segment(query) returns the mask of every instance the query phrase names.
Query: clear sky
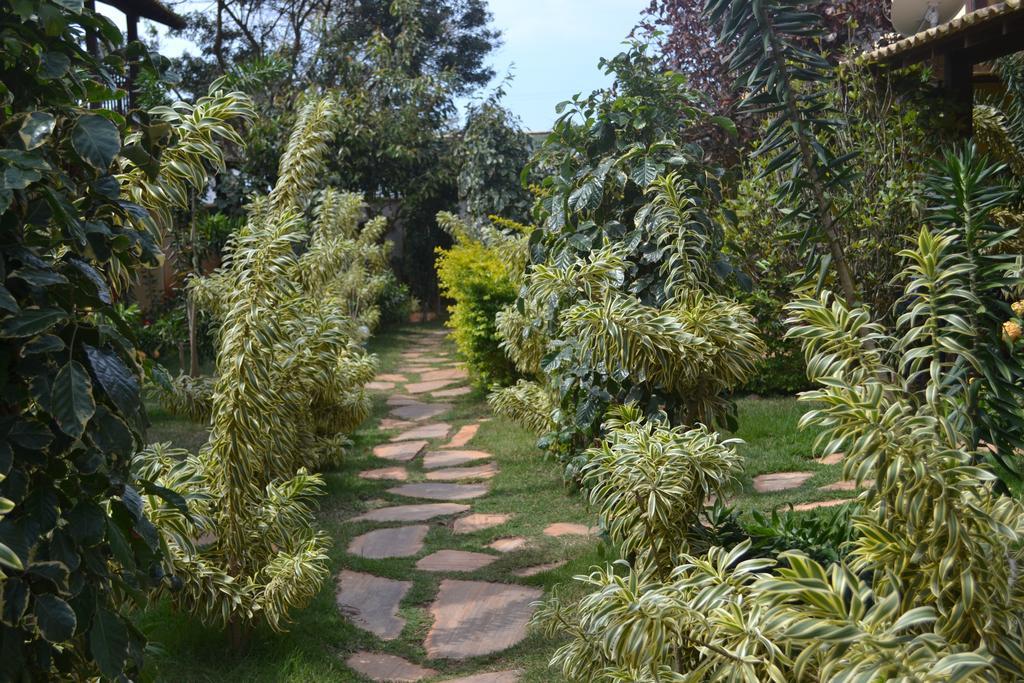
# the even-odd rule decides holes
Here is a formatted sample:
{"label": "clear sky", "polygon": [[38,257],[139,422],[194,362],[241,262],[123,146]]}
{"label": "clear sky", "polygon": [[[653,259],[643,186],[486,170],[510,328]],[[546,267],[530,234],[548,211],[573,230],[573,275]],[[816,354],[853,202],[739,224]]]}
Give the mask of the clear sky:
{"label": "clear sky", "polygon": [[[638,21],[649,0],[489,0],[494,26],[502,32],[503,45],[490,55],[489,63],[497,73],[496,82],[511,70],[514,79],[506,88],[505,106],[519,116],[526,130],[548,130],[556,117],[554,109],[557,104],[577,93],[585,93],[607,84],[609,79],[597,68],[599,58],[613,56],[622,50],[622,43]],[[161,51],[171,57],[188,47],[187,41],[161,37]],[[210,3],[193,0],[176,6],[178,11],[202,8]],[[123,27],[123,16],[116,10],[98,3],[99,10],[110,15]]]}

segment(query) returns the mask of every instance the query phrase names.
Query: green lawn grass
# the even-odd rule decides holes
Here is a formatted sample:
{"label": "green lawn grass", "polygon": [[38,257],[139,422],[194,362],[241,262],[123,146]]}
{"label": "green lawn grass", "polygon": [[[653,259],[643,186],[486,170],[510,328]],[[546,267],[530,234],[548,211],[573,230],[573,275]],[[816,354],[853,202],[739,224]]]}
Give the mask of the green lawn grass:
{"label": "green lawn grass", "polygon": [[[562,681],[546,664],[558,643],[535,632],[517,646],[499,654],[458,663],[425,662],[422,644],[429,627],[429,606],[444,575],[414,571],[415,559],[440,549],[480,550],[493,539],[517,534],[532,539],[530,548],[505,555],[491,565],[470,575],[457,574],[452,577],[515,582],[557,591],[568,599],[583,593],[581,584],[570,579],[611,558],[597,538],[547,538],[541,532],[552,521],[596,523],[582,496],[564,487],[559,465],[544,459],[534,445],[535,436],[498,416],[486,421],[467,447],[490,451],[501,469],[488,496],[473,502],[474,512],[513,512],[514,518],[506,524],[472,534],[454,536],[445,520],[433,521],[422,552],[415,558],[375,560],[346,555],[349,539],[378,525],[345,521],[368,507],[409,502],[384,491],[395,483],[360,479],[357,472],[386,464],[372,456],[371,448],[389,437],[375,427],[388,410],[383,393],[375,396],[373,414],[352,437],[354,444],[341,466],[325,474],[328,490],[318,518],[335,541],[331,554],[332,576],[344,568],[415,581],[400,610],[408,624],[399,639],[387,643],[347,623],[334,604],[335,581],[328,581],[309,608],[295,612],[295,621],[283,635],[260,627],[244,652],[230,652],[224,634],[174,610],[167,599],[140,614],[140,625],[151,641],[153,652],[147,660],[147,678],[163,681],[362,681],[342,663],[350,652],[363,649],[395,654],[440,670],[443,678],[487,670],[518,668],[525,671],[522,681]],[[823,467],[811,461],[814,434],[796,432],[796,423],[804,409],[792,399],[740,399],[740,429],[735,435],[747,441],[741,448],[748,461],[744,489],[734,500],[738,509],[767,508],[784,503],[834,497],[815,488],[840,477],[840,466]],[[195,449],[205,441],[205,429],[151,406],[150,440],[167,440]],[[817,476],[798,490],[770,496],[753,494],[749,478],[757,474],[790,469],[814,469]],[[410,328],[381,335],[371,343],[385,373],[400,365],[398,355],[403,348],[414,348],[416,333]],[[456,405],[443,419],[457,427],[490,416],[483,391],[449,400]],[[512,573],[517,568],[566,559],[563,567],[529,578],[515,578]],[[421,471],[418,460],[408,468],[415,481]]]}

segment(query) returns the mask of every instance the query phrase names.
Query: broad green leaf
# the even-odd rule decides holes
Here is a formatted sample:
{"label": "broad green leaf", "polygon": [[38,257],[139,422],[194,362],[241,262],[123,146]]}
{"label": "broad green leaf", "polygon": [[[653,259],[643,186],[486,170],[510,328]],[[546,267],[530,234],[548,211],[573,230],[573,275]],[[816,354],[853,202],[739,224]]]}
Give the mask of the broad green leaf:
{"label": "broad green leaf", "polygon": [[630,177],[634,182],[642,187],[647,187],[656,179],[661,170],[662,166],[654,160],[645,156],[631,169]]}
{"label": "broad green leaf", "polygon": [[92,655],[101,672],[105,677],[113,679],[118,677],[122,672],[127,653],[129,643],[127,630],[118,615],[103,607],[98,607],[89,634],[89,648]]}
{"label": "broad green leaf", "polygon": [[42,594],[35,597],[34,613],[39,630],[47,641],[54,643],[60,643],[70,640],[74,633],[77,625],[75,614],[71,607],[65,601],[53,594]]}
{"label": "broad green leaf", "polygon": [[70,66],[70,60],[68,56],[62,53],[56,52],[45,52],[40,56],[39,77],[47,80],[60,78],[67,72]]}
{"label": "broad green leaf", "polygon": [[138,414],[140,406],[139,385],[135,377],[115,353],[107,352],[85,344],[85,351],[91,367],[100,384],[122,415],[132,418]]}
{"label": "broad green leaf", "polygon": [[45,112],[30,112],[26,117],[19,130],[19,136],[25,149],[29,151],[37,148],[46,143],[53,131],[56,119],[52,114]]}
{"label": "broad green leaf", "polygon": [[72,145],[82,159],[98,170],[104,171],[108,169],[121,148],[120,134],[115,124],[103,116],[86,114],[79,117],[72,131]]}
{"label": "broad green leaf", "polygon": [[8,547],[2,543],[0,543],[0,565],[4,565],[19,571],[23,569],[23,565],[19,557]]}
{"label": "broad green leaf", "polygon": [[60,309],[48,308],[44,309],[25,309],[19,314],[5,319],[0,325],[0,338],[16,338],[34,336],[50,329],[67,318],[66,312]]}
{"label": "broad green leaf", "polygon": [[88,421],[95,413],[95,402],[92,391],[92,382],[86,369],[76,361],[70,361],[61,368],[53,382],[51,403],[53,416],[64,432],[70,436],[77,438],[81,436]]}

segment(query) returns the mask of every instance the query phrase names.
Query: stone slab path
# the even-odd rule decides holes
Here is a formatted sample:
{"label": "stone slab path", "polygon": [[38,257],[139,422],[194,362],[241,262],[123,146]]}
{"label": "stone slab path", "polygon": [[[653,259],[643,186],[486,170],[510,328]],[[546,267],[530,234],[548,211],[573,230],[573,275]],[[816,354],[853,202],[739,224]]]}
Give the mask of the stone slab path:
{"label": "stone slab path", "polygon": [[412,581],[401,581],[383,578],[368,574],[343,570],[338,578],[337,604],[342,613],[360,628],[369,631],[383,640],[393,640],[399,636],[405,625],[405,620],[398,616],[398,605],[413,585]]}
{"label": "stone slab path", "polygon": [[[474,573],[487,569],[490,578],[510,554],[532,546],[524,536],[484,537],[475,542],[473,534],[509,523],[513,512],[474,512],[471,503],[487,496],[500,469],[489,452],[469,447],[486,418],[467,424],[450,425],[453,404],[441,401],[472,394],[466,370],[453,362],[436,332],[424,332],[414,348],[401,352],[401,368],[377,375],[370,391],[387,392],[388,415],[380,420],[378,429],[392,432],[388,440],[373,447],[373,456],[394,464],[379,463],[357,475],[371,482],[399,482],[366,501],[366,510],[348,521],[360,525],[346,547],[347,556],[362,558],[359,568],[388,573],[389,578],[362,571],[342,570],[337,577],[336,600],[341,616],[383,641],[398,639],[407,625],[402,615],[421,610],[424,617],[412,626],[426,635],[422,645],[425,656],[411,656],[412,661],[382,651],[368,643],[345,659],[346,665],[372,681],[418,681],[439,678],[436,660],[459,661],[502,652],[523,640],[542,590],[517,581],[564,566],[566,559],[498,573],[495,581],[474,580]],[[449,683],[516,683],[523,672],[505,668],[442,678]],[[555,523],[543,532],[552,536],[593,534],[592,528],[579,524]],[[460,537],[462,548],[440,548],[429,540],[437,528]],[[423,586],[429,586],[429,593],[424,600]]]}
{"label": "stone slab path", "polygon": [[539,588],[475,581],[447,580],[441,582],[437,599],[431,607],[434,622],[424,644],[429,659],[464,659],[504,650],[525,638],[527,624],[534,611],[533,603],[541,598],[543,593]]}

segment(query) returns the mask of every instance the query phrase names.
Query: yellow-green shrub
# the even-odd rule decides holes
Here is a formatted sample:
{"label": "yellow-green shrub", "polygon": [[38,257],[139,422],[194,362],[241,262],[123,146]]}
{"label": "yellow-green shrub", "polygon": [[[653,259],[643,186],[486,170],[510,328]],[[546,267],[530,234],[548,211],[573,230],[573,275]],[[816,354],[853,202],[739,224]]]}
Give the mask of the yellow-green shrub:
{"label": "yellow-green shrub", "polygon": [[450,213],[442,212],[438,217],[439,223],[452,234],[455,244],[449,249],[439,249],[436,264],[441,292],[452,301],[448,323],[459,351],[466,361],[475,383],[485,387],[495,384],[508,385],[518,377],[514,366],[499,346],[501,339],[497,332],[495,321],[497,314],[515,301],[518,288],[517,280],[525,267],[525,239],[522,234],[525,228],[507,221],[500,221],[501,226],[513,226],[513,232],[505,232],[493,227],[474,231]]}

